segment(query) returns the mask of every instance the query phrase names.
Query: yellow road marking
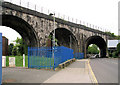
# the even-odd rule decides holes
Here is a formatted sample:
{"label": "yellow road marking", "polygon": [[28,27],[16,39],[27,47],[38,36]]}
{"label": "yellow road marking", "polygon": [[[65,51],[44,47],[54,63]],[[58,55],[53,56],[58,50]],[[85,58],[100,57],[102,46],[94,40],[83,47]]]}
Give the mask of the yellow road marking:
{"label": "yellow road marking", "polygon": [[90,65],[90,60],[88,60],[88,67],[90,72],[92,76],[93,81],[92,82],[96,85],[98,85],[98,82],[94,74]]}

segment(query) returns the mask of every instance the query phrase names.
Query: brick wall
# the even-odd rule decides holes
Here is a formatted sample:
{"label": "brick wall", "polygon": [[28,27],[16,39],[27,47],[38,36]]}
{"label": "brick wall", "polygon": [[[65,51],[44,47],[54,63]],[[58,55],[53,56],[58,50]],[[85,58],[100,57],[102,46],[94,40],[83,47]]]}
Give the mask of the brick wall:
{"label": "brick wall", "polygon": [[8,54],[8,39],[7,38],[3,36],[2,39],[2,54],[3,56],[7,56]]}

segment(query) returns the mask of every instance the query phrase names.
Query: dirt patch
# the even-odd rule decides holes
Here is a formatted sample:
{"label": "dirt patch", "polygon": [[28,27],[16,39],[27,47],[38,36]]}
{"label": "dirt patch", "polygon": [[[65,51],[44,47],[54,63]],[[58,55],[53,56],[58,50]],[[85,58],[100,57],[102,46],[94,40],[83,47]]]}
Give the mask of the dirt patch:
{"label": "dirt patch", "polygon": [[3,80],[2,83],[12,83],[16,81],[15,79],[6,79],[8,80]]}

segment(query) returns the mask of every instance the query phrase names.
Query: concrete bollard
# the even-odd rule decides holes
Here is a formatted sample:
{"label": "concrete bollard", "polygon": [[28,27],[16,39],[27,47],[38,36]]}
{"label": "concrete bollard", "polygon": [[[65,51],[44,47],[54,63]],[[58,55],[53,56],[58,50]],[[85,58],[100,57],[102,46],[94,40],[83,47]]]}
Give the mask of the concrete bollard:
{"label": "concrete bollard", "polygon": [[9,57],[9,67],[15,67],[15,57]]}
{"label": "concrete bollard", "polygon": [[23,54],[23,67],[25,67],[25,54]]}
{"label": "concrete bollard", "polygon": [[2,67],[6,67],[6,56],[2,56]]}

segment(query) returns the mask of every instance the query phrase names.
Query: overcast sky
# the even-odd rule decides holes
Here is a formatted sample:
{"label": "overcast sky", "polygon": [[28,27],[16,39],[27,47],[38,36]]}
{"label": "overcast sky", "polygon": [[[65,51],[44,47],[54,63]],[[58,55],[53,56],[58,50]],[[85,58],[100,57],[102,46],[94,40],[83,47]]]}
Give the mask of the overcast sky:
{"label": "overcast sky", "polygon": [[[68,16],[72,18],[77,19],[96,26],[101,27],[101,28],[110,30],[111,32],[116,34],[117,36],[118,32],[118,1],[120,1],[120,0],[21,0],[22,2],[21,4],[25,6],[27,6],[27,2],[29,1],[30,3],[29,7],[33,9],[34,9],[34,4],[37,4],[37,10],[40,10],[40,7],[43,7],[45,9],[49,9],[54,11],[57,12],[56,15],[57,17],[57,13],[60,13],[61,17],[63,15]],[[2,32],[4,36],[6,36],[9,40],[11,42],[17,38],[15,37],[20,37],[20,35],[14,31],[8,28],[2,27],[0,27],[0,32]],[[11,1],[17,4],[19,4],[19,0],[9,0],[7,1]]]}

